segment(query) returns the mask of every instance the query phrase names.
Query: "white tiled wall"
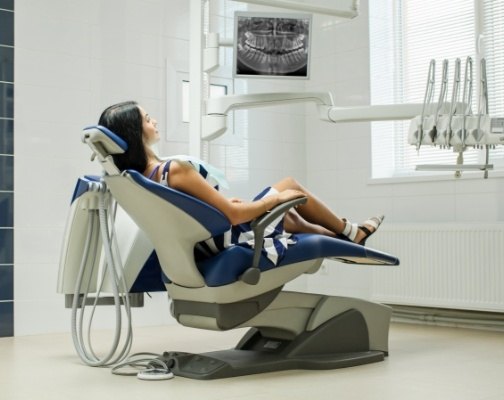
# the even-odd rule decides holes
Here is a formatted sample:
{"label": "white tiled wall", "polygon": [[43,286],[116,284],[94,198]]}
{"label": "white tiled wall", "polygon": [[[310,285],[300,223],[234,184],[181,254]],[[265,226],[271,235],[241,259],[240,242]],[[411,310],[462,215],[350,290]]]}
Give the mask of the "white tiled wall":
{"label": "white tiled wall", "polygon": [[[439,222],[504,222],[504,179],[497,177],[491,171],[489,180],[467,178],[425,182],[370,184],[371,170],[371,140],[369,123],[361,123],[330,125],[310,116],[306,118],[307,168],[307,185],[325,199],[338,214],[357,222],[380,213],[386,214],[385,223],[424,222],[435,224]],[[368,0],[361,2],[361,15],[354,20],[329,22],[319,17],[315,34],[314,74],[306,87],[310,90],[322,90],[327,87],[331,91],[337,106],[369,105],[370,94],[369,73]],[[325,274],[312,275],[308,279],[308,289],[316,291],[322,291],[333,294],[370,297],[373,272],[379,273],[378,269],[371,267],[357,267],[327,261],[328,268]],[[372,246],[372,238],[368,243]]]}
{"label": "white tiled wall", "polygon": [[[188,71],[189,7],[187,0],[43,0],[16,1],[15,191],[15,335],[69,330],[70,312],[63,308],[63,298],[55,292],[60,247],[71,195],[77,176],[100,172],[89,160],[89,153],[79,138],[81,128],[96,121],[103,107],[118,101],[136,98],[159,122],[163,141],[158,145],[162,155],[187,153],[187,140],[166,141],[166,58],[177,71]],[[242,140],[237,144],[214,144],[203,150],[213,164],[225,170],[231,185],[230,195],[249,198],[265,186],[287,175],[294,176],[325,200],[339,215],[358,221],[379,213],[386,213],[386,222],[431,222],[504,221],[503,179],[378,184],[369,184],[371,161],[370,125],[366,123],[348,124],[330,124],[317,120],[313,106],[295,106],[240,111]],[[337,106],[369,104],[369,49],[366,0],[361,3],[361,16],[351,21],[315,16],[311,80],[304,82],[250,80],[246,86],[249,92],[298,90],[330,90]],[[299,279],[289,286],[318,292],[369,297],[372,279],[372,269],[327,262],[329,268],[319,274]],[[146,308],[134,311],[136,325],[171,323],[165,298],[163,294],[147,300]],[[211,25],[225,36],[230,37],[230,20],[237,3],[225,0],[212,0]],[[238,91],[246,85],[236,85]]]}
{"label": "white tiled wall", "polygon": [[[96,123],[102,110],[112,103],[132,99],[139,101],[159,122],[162,138],[166,138],[166,83],[165,59],[181,71],[188,71],[189,2],[185,0],[44,0],[16,1],[15,28],[16,45],[15,148],[15,335],[21,335],[70,330],[70,311],[64,309],[62,296],[55,293],[60,249],[71,197],[77,177],[86,174],[99,174],[99,168],[89,161],[89,151],[80,141],[80,132],[84,126]],[[249,126],[240,145],[211,145],[210,162],[226,170],[231,184],[231,195],[248,198],[282,176],[291,175],[306,183],[306,162],[303,107],[280,108],[248,111]],[[134,311],[136,325],[162,324],[171,322],[165,295],[146,298],[147,307]],[[215,0],[212,6],[212,24],[229,22],[237,2]],[[303,82],[292,86],[284,81],[278,85],[258,80],[249,85],[249,91],[274,90],[304,90]],[[187,141],[171,142],[163,140],[159,146],[162,155],[188,153]],[[224,36],[230,34],[229,27],[224,27]]]}

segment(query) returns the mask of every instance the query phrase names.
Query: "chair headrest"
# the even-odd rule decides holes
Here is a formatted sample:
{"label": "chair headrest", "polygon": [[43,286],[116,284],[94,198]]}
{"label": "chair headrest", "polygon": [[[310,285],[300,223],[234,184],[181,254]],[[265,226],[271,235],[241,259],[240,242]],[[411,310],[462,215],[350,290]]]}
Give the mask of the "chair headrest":
{"label": "chair headrest", "polygon": [[82,140],[86,143],[97,143],[108,153],[107,155],[124,153],[128,148],[128,146],[126,142],[114,133],[107,128],[103,126],[99,125],[93,125],[85,128],[84,127]]}
{"label": "chair headrest", "polygon": [[103,168],[109,175],[116,175],[120,173],[119,170],[113,162],[112,155],[124,153],[128,148],[127,143],[122,139],[104,126],[98,125],[94,125],[84,128],[82,137],[82,141],[90,147],[93,153],[92,161],[96,157],[97,157]]}

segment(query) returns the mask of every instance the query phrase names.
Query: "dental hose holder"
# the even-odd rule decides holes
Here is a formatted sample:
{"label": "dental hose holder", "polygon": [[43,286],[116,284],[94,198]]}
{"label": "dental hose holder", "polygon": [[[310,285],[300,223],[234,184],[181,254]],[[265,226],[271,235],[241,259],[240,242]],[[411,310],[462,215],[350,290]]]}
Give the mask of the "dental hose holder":
{"label": "dental hose holder", "polygon": [[[452,165],[442,164],[416,165],[416,171],[455,171],[455,177],[460,178],[463,171],[475,171],[479,170],[484,172],[484,179],[488,178],[488,171],[494,168],[489,162],[489,150],[500,144],[504,144],[504,118],[490,117],[488,113],[488,92],[486,70],[486,60],[482,58],[480,64],[478,114],[474,115],[471,109],[473,86],[473,59],[467,56],[465,64],[464,81],[462,97],[460,101],[460,71],[461,62],[458,58],[455,62],[455,67],[451,102],[446,102],[448,60],[443,61],[443,75],[438,104],[431,103],[434,94],[434,78],[435,60],[430,60],[427,84],[421,115],[416,117],[411,121],[408,140],[411,145],[415,145],[418,152],[422,145],[439,146],[440,149],[451,149],[458,154],[456,164]],[[464,164],[464,152],[469,148],[485,149],[485,164]],[[429,114],[435,110],[434,115]]]}

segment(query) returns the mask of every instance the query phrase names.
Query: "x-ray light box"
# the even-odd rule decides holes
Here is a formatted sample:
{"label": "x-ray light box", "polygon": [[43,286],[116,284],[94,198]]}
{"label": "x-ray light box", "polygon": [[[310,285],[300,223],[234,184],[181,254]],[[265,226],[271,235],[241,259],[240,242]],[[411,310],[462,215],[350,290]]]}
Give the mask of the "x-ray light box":
{"label": "x-ray light box", "polygon": [[310,71],[310,46],[312,22],[311,14],[235,12],[235,17],[233,74],[234,78],[281,78],[308,79]]}

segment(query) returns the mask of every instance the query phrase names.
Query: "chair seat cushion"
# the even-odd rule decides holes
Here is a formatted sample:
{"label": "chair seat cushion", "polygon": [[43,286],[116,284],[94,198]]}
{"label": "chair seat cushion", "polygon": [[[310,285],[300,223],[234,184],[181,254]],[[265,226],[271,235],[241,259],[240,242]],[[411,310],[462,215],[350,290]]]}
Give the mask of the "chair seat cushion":
{"label": "chair seat cushion", "polygon": [[[276,266],[265,257],[261,256],[259,267],[263,272],[275,268],[289,267],[288,265],[312,259],[331,258],[344,262],[359,264],[399,265],[399,260],[395,257],[388,254],[343,240],[315,234],[297,234],[297,243],[289,247],[283,259]],[[244,271],[252,265],[253,250],[239,246],[232,246],[210,258],[197,263],[198,268],[204,277],[206,284],[212,287],[225,285],[237,281]]]}

